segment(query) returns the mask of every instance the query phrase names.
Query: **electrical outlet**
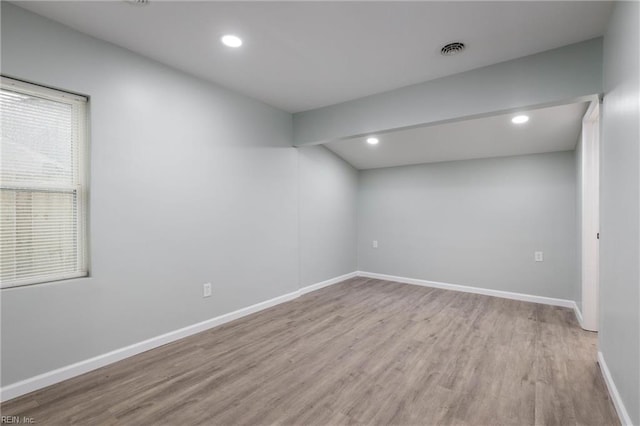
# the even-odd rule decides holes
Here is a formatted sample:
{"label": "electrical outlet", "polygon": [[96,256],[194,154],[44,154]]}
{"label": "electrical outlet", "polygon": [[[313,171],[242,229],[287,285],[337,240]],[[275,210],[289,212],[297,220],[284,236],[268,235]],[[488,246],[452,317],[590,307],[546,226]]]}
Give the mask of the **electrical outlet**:
{"label": "electrical outlet", "polygon": [[544,258],[543,257],[543,252],[541,251],[537,251],[535,252],[534,253],[534,258],[536,262],[543,262]]}
{"label": "electrical outlet", "polygon": [[206,283],[204,284],[203,285],[203,298],[210,297],[212,293],[212,287],[211,283]]}
{"label": "electrical outlet", "polygon": [[372,247],[377,249],[378,247],[378,242],[377,240],[373,240],[372,245]]}

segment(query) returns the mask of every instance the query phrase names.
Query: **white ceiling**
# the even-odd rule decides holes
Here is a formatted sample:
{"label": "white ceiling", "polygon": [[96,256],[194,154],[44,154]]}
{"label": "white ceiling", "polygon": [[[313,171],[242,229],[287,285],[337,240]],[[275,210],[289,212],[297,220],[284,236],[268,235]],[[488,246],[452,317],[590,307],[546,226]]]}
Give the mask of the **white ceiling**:
{"label": "white ceiling", "polygon": [[587,103],[582,102],[533,110],[525,112],[531,119],[525,124],[515,125],[510,121],[512,117],[519,114],[507,114],[397,131],[379,135],[380,144],[372,146],[366,143],[364,137],[332,142],[325,145],[331,150],[358,169],[366,169],[425,163],[528,154],[571,150],[574,149],[580,135],[582,118],[587,108]]}
{"label": "white ceiling", "polygon": [[[98,1],[74,2],[43,1],[13,2],[24,8],[58,21],[78,30],[248,95],[290,112],[297,112],[341,102],[586,40],[603,34],[612,3],[587,1],[491,2],[194,2],[152,0],[148,6],[136,6],[120,1]],[[451,41],[462,41],[468,44],[468,50],[459,56],[444,57],[439,54],[440,46]],[[244,46],[235,51],[220,44],[219,37],[227,33],[235,33],[244,39]]]}

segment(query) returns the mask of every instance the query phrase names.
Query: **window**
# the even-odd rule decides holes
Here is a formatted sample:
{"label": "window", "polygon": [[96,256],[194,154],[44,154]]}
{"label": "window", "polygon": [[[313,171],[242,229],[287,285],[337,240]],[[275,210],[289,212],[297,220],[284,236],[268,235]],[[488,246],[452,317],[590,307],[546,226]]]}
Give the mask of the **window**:
{"label": "window", "polygon": [[87,98],[2,77],[0,88],[1,139],[0,156],[0,284],[2,288],[87,276],[86,235],[86,184],[85,155],[87,142],[86,109]]}

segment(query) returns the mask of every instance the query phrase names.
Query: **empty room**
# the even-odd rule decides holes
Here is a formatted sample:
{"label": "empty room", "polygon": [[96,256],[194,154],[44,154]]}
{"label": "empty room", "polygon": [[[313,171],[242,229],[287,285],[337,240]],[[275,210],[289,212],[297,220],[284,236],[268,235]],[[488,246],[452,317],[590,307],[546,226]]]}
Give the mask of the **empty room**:
{"label": "empty room", "polygon": [[198,1],[116,0],[112,1],[1,1],[0,52],[0,424],[85,425],[640,425],[640,1]]}

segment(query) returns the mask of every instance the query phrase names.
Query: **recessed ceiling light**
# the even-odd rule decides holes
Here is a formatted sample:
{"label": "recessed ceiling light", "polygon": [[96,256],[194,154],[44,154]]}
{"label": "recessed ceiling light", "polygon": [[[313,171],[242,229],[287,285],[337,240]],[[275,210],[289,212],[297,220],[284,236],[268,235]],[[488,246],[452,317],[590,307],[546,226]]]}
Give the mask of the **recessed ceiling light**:
{"label": "recessed ceiling light", "polygon": [[515,124],[522,124],[527,122],[528,120],[529,122],[529,117],[526,115],[520,115],[513,117],[511,121]]}
{"label": "recessed ceiling light", "polygon": [[374,137],[371,137],[367,138],[366,142],[371,145],[377,145],[379,143],[379,139]]}
{"label": "recessed ceiling light", "polygon": [[224,35],[221,39],[222,43],[229,47],[231,47],[236,48],[241,46],[243,42],[240,38],[234,35]]}

